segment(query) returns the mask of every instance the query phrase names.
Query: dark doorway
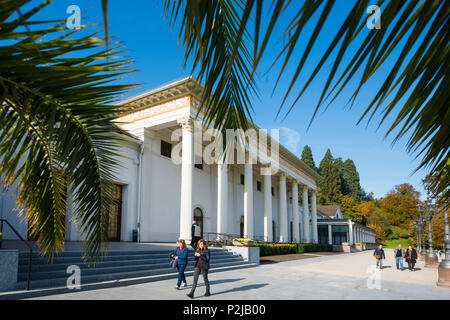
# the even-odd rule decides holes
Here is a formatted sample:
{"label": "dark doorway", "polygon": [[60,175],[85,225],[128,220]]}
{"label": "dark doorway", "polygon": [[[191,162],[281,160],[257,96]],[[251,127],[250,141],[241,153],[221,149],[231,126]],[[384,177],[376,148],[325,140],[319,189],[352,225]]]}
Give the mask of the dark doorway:
{"label": "dark doorway", "polygon": [[113,204],[111,204],[108,213],[107,221],[108,229],[108,237],[110,241],[120,241],[121,225],[122,203],[122,191],[123,187],[120,185],[114,185],[112,194],[113,196]]}
{"label": "dark doorway", "polygon": [[290,232],[289,237],[291,244],[293,241],[293,223],[291,220],[290,225]]}
{"label": "dark doorway", "polygon": [[197,207],[197,208],[194,209],[194,221],[196,221],[199,225],[201,229],[201,237],[203,240],[203,213],[201,209]]}
{"label": "dark doorway", "polygon": [[244,218],[242,215],[240,218],[240,238],[244,238]]}
{"label": "dark doorway", "polygon": [[275,221],[272,221],[272,234],[273,242],[276,242],[276,228]]}

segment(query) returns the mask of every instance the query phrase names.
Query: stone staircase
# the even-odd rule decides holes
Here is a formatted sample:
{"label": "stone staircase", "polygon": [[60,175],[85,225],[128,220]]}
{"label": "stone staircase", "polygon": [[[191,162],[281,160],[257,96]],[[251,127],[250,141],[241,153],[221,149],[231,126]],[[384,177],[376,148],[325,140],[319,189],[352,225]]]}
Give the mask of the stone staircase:
{"label": "stone staircase", "polygon": [[[60,256],[55,257],[53,263],[48,263],[47,259],[37,254],[33,254],[31,273],[30,290],[50,288],[66,288],[67,280],[72,273],[67,273],[68,266],[75,265],[80,268],[81,276],[81,287],[101,287],[100,283],[106,283],[110,285],[129,284],[168,279],[177,277],[177,271],[170,268],[168,255],[170,251],[159,250],[149,251],[124,251],[109,251],[107,256],[94,267],[84,263],[81,257],[82,253],[78,251],[63,252]],[[211,248],[211,267],[210,272],[222,271],[254,266],[246,261],[239,255],[234,254],[225,250]],[[17,290],[26,290],[29,254],[22,251],[19,255],[18,283]],[[193,275],[194,263],[194,250],[189,250],[189,260],[186,275]]]}

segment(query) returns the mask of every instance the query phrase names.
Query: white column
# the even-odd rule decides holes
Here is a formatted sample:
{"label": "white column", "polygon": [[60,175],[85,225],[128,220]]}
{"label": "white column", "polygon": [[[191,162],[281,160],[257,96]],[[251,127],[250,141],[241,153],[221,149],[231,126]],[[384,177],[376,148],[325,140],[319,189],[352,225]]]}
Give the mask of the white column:
{"label": "white column", "polygon": [[302,203],[303,207],[303,242],[310,242],[309,225],[309,216],[308,197],[308,190],[307,186],[304,186],[303,189],[303,195],[302,193],[303,199]]}
{"label": "white column", "polygon": [[318,235],[317,220],[317,216],[316,197],[316,191],[312,191],[311,198],[311,203],[312,223],[312,240],[314,243],[318,243]]}
{"label": "white column", "polygon": [[193,219],[193,210],[192,206],[193,198],[193,181],[194,159],[193,127],[191,119],[187,118],[178,120],[178,122],[182,127],[182,161],[181,184],[180,222],[180,238],[191,241],[191,227]]}
{"label": "white column", "polygon": [[254,234],[253,233],[254,224],[253,217],[253,189],[252,164],[245,164],[245,176],[244,181],[245,185],[244,196],[244,236],[248,238],[253,239]]}
{"label": "white column", "polygon": [[330,244],[332,244],[332,225],[330,224],[328,224],[328,244],[332,245]]}
{"label": "white column", "polygon": [[348,220],[348,226],[349,240],[349,244],[352,245],[354,244],[353,233],[353,224],[351,220],[349,218]]}
{"label": "white column", "polygon": [[271,181],[271,175],[264,175],[264,235],[265,241],[271,242],[273,241],[272,218],[272,204]]}
{"label": "white column", "polygon": [[279,186],[280,193],[279,197],[280,205],[280,215],[279,219],[280,227],[280,242],[287,242],[288,240],[288,225],[287,227],[288,222],[287,207],[286,184],[286,175],[285,173],[281,173],[280,177]]}
{"label": "white column", "polygon": [[293,224],[293,242],[300,242],[299,218],[298,209],[298,183],[295,179],[292,183],[292,204]]}
{"label": "white column", "polygon": [[227,208],[228,200],[228,167],[226,163],[219,163],[218,166],[217,204],[217,233],[227,233],[227,218],[228,206]]}

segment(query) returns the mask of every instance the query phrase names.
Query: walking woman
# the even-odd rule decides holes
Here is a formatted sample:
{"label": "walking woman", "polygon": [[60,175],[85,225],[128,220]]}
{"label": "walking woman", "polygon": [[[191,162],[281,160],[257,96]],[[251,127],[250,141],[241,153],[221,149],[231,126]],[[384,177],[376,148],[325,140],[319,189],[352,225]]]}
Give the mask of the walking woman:
{"label": "walking woman", "polygon": [[176,255],[175,259],[177,259],[178,279],[177,284],[174,288],[178,290],[180,289],[181,282],[184,282],[184,287],[188,286],[187,285],[187,284],[184,272],[186,268],[188,260],[188,250],[186,246],[185,240],[179,238],[178,243],[178,247],[173,251]]}
{"label": "walking woman", "polygon": [[210,253],[207,247],[207,244],[205,240],[199,240],[197,248],[197,252],[195,253],[196,263],[195,262],[194,276],[192,288],[189,294],[187,294],[188,297],[193,298],[194,294],[197,284],[200,272],[202,273],[204,281],[206,288],[205,296],[210,296],[210,288],[208,278],[208,271],[210,267]]}
{"label": "walking woman", "polygon": [[417,259],[417,253],[415,249],[410,245],[406,251],[405,255],[405,259],[408,264],[408,268],[410,271],[414,271],[414,267]]}

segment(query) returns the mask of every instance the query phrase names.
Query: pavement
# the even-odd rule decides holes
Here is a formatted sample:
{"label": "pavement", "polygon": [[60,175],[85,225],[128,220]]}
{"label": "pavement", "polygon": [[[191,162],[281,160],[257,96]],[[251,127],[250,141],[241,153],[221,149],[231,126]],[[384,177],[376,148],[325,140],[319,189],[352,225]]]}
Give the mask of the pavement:
{"label": "pavement", "polygon": [[[199,285],[195,293],[195,300],[267,300],[325,299],[374,300],[385,299],[392,300],[417,299],[450,300],[450,289],[441,288],[436,286],[438,274],[436,269],[424,268],[424,262],[420,261],[416,264],[416,271],[411,272],[406,269],[402,271],[396,269],[393,249],[385,249],[386,258],[383,270],[379,271],[374,268],[375,260],[371,251],[337,255],[329,255],[304,259],[271,263],[265,263],[253,268],[213,273],[209,275],[212,296],[205,298],[203,296],[205,289],[200,276]],[[188,286],[179,290],[173,289],[177,280],[173,279],[127,286],[46,296],[32,299],[59,300],[101,300],[132,299],[169,300],[190,299],[185,295],[190,291],[191,277],[187,277]]]}

